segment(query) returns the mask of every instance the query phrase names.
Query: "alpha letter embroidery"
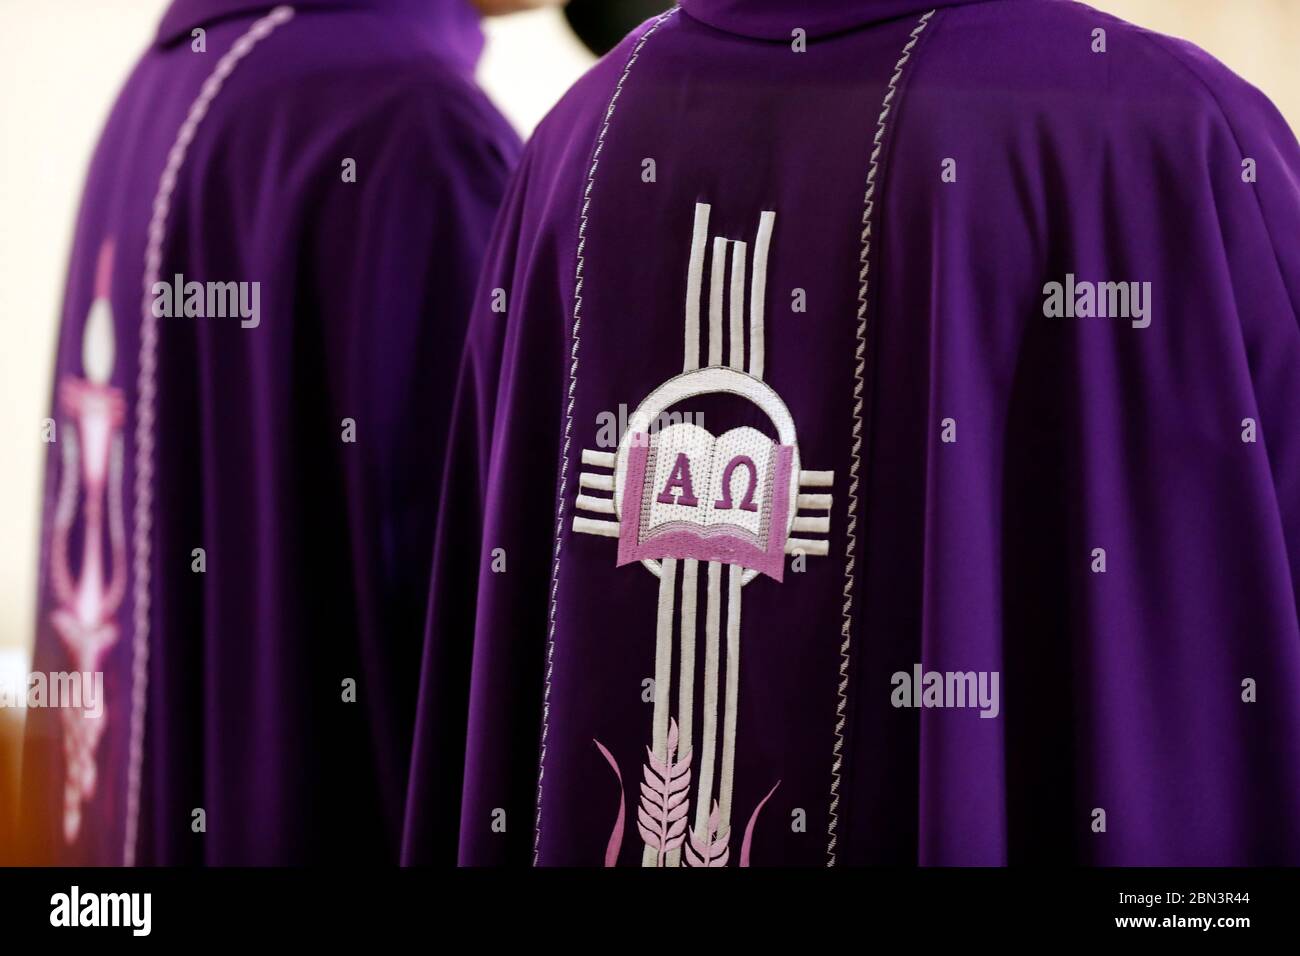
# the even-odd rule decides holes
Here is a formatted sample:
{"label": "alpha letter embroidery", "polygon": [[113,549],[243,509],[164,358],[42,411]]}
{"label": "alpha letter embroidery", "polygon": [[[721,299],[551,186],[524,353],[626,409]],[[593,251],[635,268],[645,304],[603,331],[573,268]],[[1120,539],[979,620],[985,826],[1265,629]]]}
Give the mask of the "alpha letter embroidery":
{"label": "alpha letter embroidery", "polygon": [[[827,538],[795,538],[792,533],[829,534],[831,472],[802,471],[794,423],[782,399],[763,381],[766,266],[776,215],[772,210],[760,213],[749,280],[748,324],[745,311],[747,242],[713,237],[709,294],[703,292],[710,204],[696,203],[688,271],[683,371],[651,392],[632,415],[615,454],[584,448],[576,508],[602,517],[574,514],[573,531],[618,538],[616,566],[639,562],[660,580],[655,655],[655,699],[638,822],[645,866],[680,866],[683,848],[690,865],[721,866],[729,860],[741,642],[741,590],[760,575],[782,583],[785,554],[827,555]],[[741,425],[714,435],[688,413],[664,428],[653,427],[669,410],[703,396],[722,393],[742,398],[765,414],[767,429]],[[701,688],[696,677],[696,595],[700,561],[707,576],[704,669]],[[708,301],[707,364],[701,367],[701,303]],[[749,842],[764,796],[750,816],[739,864],[748,866]],[[703,702],[699,740],[694,739],[697,689]],[[678,573],[682,578],[682,608],[676,609]],[[613,490],[612,499],[589,494],[589,490]],[[725,597],[725,653],[721,611]]]}

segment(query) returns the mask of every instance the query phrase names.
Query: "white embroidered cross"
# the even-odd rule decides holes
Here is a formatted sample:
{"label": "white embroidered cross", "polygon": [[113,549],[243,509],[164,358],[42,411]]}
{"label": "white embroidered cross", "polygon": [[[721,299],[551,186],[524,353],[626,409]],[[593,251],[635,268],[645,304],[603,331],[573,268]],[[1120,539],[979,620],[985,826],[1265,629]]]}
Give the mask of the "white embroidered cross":
{"label": "white embroidered cross", "polygon": [[[659,578],[651,751],[659,767],[670,761],[670,748],[684,761],[693,757],[698,572],[701,560],[706,566],[705,645],[700,746],[691,847],[708,847],[700,856],[724,859],[730,832],[738,697],[742,587],[761,574],[783,581],[785,555],[826,556],[829,548],[832,472],[801,469],[794,422],[782,399],[762,380],[765,358],[764,313],[767,260],[776,218],[774,210],[760,213],[749,280],[748,324],[745,311],[747,242],[708,235],[710,204],[696,203],[687,280],[683,371],[647,395],[631,416],[616,452],[583,448],[572,530],[618,539],[618,565],[639,561]],[[722,393],[741,397],[765,412],[776,438],[748,426],[713,435],[688,414],[683,422],[673,408],[700,396]],[[679,866],[688,813],[683,807],[674,826],[665,834],[642,826],[644,866]],[[700,365],[705,260],[710,247],[706,365]],[[722,679],[722,565],[727,565],[725,684]],[[676,710],[672,711],[671,686],[675,629],[679,654]],[[674,807],[687,799],[673,791]],[[676,607],[680,564],[680,616]]]}

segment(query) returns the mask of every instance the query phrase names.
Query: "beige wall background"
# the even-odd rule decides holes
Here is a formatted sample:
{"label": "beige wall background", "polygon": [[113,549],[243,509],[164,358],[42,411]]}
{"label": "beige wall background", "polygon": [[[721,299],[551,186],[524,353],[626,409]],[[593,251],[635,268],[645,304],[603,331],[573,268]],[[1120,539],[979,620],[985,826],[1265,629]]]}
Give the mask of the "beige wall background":
{"label": "beige wall background", "polygon": [[[72,225],[90,152],[112,101],[134,60],[147,44],[166,0],[0,0],[0,679],[26,672],[33,610],[43,444],[38,429],[47,412],[53,344]],[[1094,6],[1149,27],[1193,40],[1268,93],[1295,127],[1300,127],[1300,0],[1095,0]],[[521,133],[527,134],[592,59],[568,32],[558,11],[545,10],[490,21],[488,47],[480,71],[483,84]]]}

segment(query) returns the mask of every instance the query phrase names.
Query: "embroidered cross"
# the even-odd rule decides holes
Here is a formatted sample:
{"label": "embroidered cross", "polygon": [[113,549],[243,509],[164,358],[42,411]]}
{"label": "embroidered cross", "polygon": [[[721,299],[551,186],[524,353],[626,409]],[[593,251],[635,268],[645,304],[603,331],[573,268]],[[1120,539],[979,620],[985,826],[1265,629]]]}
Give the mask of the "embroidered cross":
{"label": "embroidered cross", "polygon": [[[833,473],[802,470],[793,419],[780,396],[762,380],[765,360],[764,313],[767,260],[777,214],[761,211],[748,278],[749,316],[745,316],[747,242],[708,234],[710,204],[696,203],[687,278],[683,371],[651,392],[630,417],[616,452],[584,448],[572,527],[575,532],[618,538],[616,566],[639,561],[659,579],[651,749],[638,826],[645,843],[643,866],[677,866],[685,844],[689,862],[725,860],[731,820],[739,679],[741,590],[761,574],[782,582],[785,555],[826,556]],[[739,396],[764,412],[775,438],[746,425],[716,435],[674,408],[713,393]],[[686,844],[696,692],[697,587],[700,561],[706,564],[705,651],[694,824]],[[671,692],[674,643],[678,649],[677,700],[674,710]],[[724,564],[726,568],[725,671],[722,665]],[[707,354],[701,367],[702,314],[707,316]],[[711,248],[707,301],[704,292],[705,259]],[[679,573],[682,581],[680,615],[676,607]]]}

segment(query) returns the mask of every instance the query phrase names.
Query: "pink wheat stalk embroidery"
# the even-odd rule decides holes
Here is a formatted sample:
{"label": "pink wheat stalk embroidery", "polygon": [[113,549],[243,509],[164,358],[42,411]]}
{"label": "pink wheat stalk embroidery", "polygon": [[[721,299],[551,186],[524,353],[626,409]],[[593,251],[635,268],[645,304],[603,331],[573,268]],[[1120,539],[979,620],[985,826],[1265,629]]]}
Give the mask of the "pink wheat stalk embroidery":
{"label": "pink wheat stalk embroidery", "polygon": [[638,814],[638,830],[647,845],[657,851],[656,866],[662,868],[666,854],[681,847],[685,837],[689,807],[690,762],[692,753],[688,750],[679,761],[675,759],[679,736],[676,721],[671,719],[666,749],[666,759],[661,760],[647,747],[648,762],[644,767],[644,779],[641,786],[641,798]]}
{"label": "pink wheat stalk embroidery", "polygon": [[618,854],[623,838],[625,823],[625,793],[621,773],[617,764],[607,748],[593,737],[593,741],[613,770],[617,778],[619,786],[619,800],[617,816],[607,844],[603,865],[607,868],[616,866]]}
{"label": "pink wheat stalk embroidery", "polygon": [[691,867],[725,867],[729,858],[729,833],[719,834],[720,812],[718,804],[715,799],[705,831],[691,831],[686,851],[686,857]]}
{"label": "pink wheat stalk embroidery", "polygon": [[750,863],[750,851],[753,832],[759,814],[765,804],[779,786],[781,781],[779,780],[755,808],[747,824],[743,838],[739,862],[739,867],[748,867]]}

